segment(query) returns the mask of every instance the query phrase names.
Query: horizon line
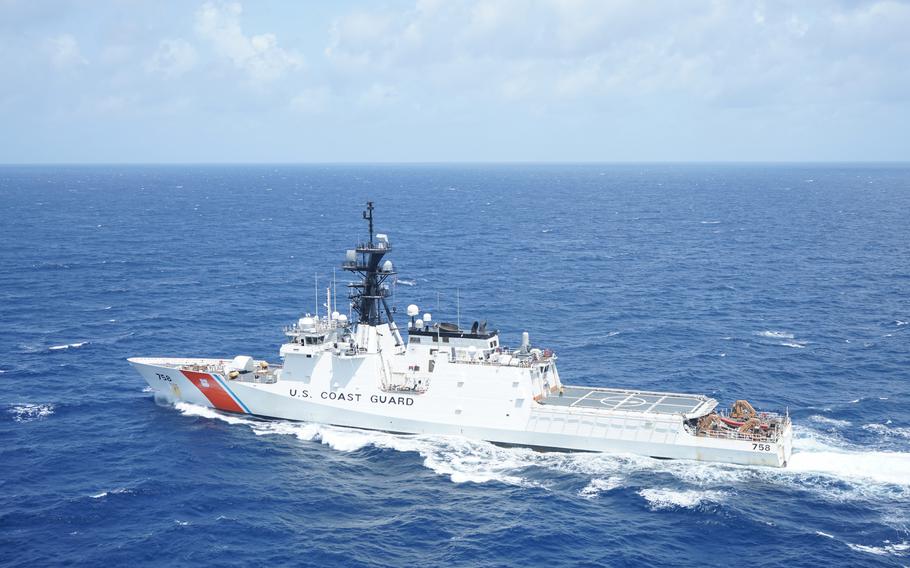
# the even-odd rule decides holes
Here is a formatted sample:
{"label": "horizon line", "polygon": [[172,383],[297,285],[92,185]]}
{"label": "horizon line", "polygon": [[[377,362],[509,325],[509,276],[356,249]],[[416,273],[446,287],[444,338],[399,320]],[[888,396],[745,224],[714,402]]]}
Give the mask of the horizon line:
{"label": "horizon line", "polygon": [[910,165],[910,160],[628,160],[622,161],[570,160],[501,160],[405,161],[343,161],[336,161],[213,161],[135,162],[131,161],[39,162],[0,162],[0,167],[73,166],[425,166],[470,165],[608,165]]}

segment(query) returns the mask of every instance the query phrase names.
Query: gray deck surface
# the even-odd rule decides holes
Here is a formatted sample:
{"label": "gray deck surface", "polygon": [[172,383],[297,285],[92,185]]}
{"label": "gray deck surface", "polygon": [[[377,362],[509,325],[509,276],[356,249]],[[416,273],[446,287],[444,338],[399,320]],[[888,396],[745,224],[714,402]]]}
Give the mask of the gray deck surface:
{"label": "gray deck surface", "polygon": [[566,386],[562,395],[551,395],[542,401],[545,405],[606,410],[619,410],[629,412],[648,412],[669,414],[690,413],[694,411],[705,401],[706,397],[695,395],[683,395],[675,393],[661,393],[643,392],[614,389],[598,389],[587,387],[578,387]]}

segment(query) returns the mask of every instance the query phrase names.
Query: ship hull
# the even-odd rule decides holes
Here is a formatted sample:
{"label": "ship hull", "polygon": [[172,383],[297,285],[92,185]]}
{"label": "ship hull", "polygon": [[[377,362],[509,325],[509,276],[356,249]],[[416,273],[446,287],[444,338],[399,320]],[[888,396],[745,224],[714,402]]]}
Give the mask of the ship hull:
{"label": "ship hull", "polygon": [[642,413],[605,413],[577,407],[533,403],[486,421],[477,419],[470,412],[472,400],[460,400],[455,396],[430,397],[425,394],[387,392],[367,385],[339,384],[323,387],[302,381],[282,380],[270,383],[253,383],[233,380],[219,373],[184,370],[187,365],[212,359],[162,359],[135,358],[129,360],[158,396],[174,402],[182,401],[228,412],[271,418],[408,434],[459,436],[505,445],[569,451],[625,453],[655,457],[778,467],[785,466],[792,450],[792,435],[789,424],[777,441],[770,442],[697,436],[687,429],[679,416]]}

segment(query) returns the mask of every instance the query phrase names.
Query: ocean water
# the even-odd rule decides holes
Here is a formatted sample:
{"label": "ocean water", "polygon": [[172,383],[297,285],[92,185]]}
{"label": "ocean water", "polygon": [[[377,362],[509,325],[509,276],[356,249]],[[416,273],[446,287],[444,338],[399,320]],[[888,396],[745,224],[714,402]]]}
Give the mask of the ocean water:
{"label": "ocean water", "polygon": [[[908,566],[910,556],[910,167],[903,165],[655,165],[339,166],[183,166],[1,167],[0,184],[0,566],[86,565],[193,566],[623,566],[627,565]],[[514,346],[525,329],[535,344],[557,350],[565,383],[708,393],[726,404],[745,397],[761,408],[790,410],[796,428],[792,467],[780,470],[612,455],[543,453],[454,438],[411,437],[223,415],[193,405],[159,405],[125,359],[130,356],[231,356],[242,353],[276,361],[282,326],[314,308],[314,274],[325,287],[348,246],[366,234],[360,213],[367,199],[376,201],[377,232],[389,233],[400,278],[395,302],[400,310],[415,302],[439,320],[455,320],[457,296],[463,322],[486,318]]]}

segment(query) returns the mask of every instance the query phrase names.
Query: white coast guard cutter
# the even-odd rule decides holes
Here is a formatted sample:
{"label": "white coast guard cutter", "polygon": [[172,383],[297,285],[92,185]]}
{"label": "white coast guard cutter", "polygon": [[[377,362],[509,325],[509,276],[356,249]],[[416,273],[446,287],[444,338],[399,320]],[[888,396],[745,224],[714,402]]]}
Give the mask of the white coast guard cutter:
{"label": "white coast guard cutter", "polygon": [[382,259],[393,249],[386,235],[374,234],[372,201],[363,215],[369,224],[369,239],[348,252],[342,268],[360,276],[358,282],[349,285],[356,322],[337,312],[321,317],[306,316],[284,330],[286,339],[280,350],[282,366],[244,356],[228,358],[130,358],[130,362],[160,396],[229,412],[399,433],[465,436],[501,444],[560,450],[634,453],[648,456],[785,467],[792,452],[792,428],[788,415],[757,411],[745,401],[737,401],[730,411],[717,411],[715,399],[699,395],[563,385],[556,367],[557,355],[531,346],[526,332],[518,349],[504,348],[497,332],[476,321],[469,331],[448,323],[435,323],[428,312],[421,315],[416,305],[408,306],[408,341],[403,340],[387,303],[389,289],[385,281],[395,274],[391,261]]}

